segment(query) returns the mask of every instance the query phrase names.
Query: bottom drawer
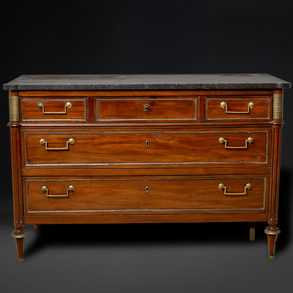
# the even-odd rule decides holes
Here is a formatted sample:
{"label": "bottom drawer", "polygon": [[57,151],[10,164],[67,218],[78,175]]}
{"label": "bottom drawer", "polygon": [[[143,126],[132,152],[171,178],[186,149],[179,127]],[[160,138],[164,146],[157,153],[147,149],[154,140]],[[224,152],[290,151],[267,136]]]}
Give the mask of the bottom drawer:
{"label": "bottom drawer", "polygon": [[254,210],[265,211],[266,207],[266,192],[268,184],[268,177],[240,177],[218,178],[172,178],[124,179],[61,179],[57,180],[31,179],[25,179],[25,211],[29,213],[52,212],[93,212],[123,212],[142,211],[146,212],[214,210]]}

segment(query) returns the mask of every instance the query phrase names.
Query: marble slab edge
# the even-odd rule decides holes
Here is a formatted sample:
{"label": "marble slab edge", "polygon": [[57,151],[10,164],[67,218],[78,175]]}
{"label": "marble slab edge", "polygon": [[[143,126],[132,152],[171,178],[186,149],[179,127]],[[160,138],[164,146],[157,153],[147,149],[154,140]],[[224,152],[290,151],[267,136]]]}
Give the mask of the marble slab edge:
{"label": "marble slab edge", "polygon": [[80,85],[76,84],[72,85],[45,85],[40,84],[34,85],[33,84],[27,85],[14,85],[4,84],[3,87],[4,90],[13,91],[45,90],[60,91],[65,90],[65,91],[88,90],[202,90],[221,89],[225,90],[258,89],[275,89],[290,88],[292,84],[288,83],[265,83],[249,84],[242,83],[244,84],[119,84],[115,85],[111,84],[87,85]]}

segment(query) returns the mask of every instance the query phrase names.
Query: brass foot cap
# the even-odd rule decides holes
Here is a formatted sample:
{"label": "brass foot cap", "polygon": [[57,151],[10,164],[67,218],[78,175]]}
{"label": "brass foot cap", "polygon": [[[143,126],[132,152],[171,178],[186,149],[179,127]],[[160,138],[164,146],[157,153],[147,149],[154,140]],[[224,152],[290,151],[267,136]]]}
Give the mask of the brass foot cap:
{"label": "brass foot cap", "polygon": [[18,260],[20,263],[24,262],[24,258],[18,258]]}
{"label": "brass foot cap", "polygon": [[274,256],[270,255],[269,254],[269,259],[272,260],[274,259]]}

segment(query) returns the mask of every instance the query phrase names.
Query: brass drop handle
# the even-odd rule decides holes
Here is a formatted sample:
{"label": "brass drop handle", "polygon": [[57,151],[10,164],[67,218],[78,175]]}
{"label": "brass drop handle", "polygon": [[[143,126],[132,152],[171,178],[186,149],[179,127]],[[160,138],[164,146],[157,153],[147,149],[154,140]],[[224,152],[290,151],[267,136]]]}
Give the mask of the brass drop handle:
{"label": "brass drop handle", "polygon": [[251,101],[248,105],[248,110],[243,112],[233,111],[228,111],[228,104],[226,102],[222,102],[220,105],[222,106],[220,107],[226,109],[226,113],[229,114],[248,114],[250,113],[250,109],[254,108],[255,106],[256,105],[252,102]]}
{"label": "brass drop handle", "polygon": [[69,191],[73,192],[75,188],[73,185],[69,185],[71,186],[68,186],[67,190],[67,194],[61,195],[49,195],[49,190],[47,186],[42,186],[41,188],[42,192],[46,193],[46,196],[49,197],[68,197],[69,195]]}
{"label": "brass drop handle", "polygon": [[254,139],[251,137],[249,137],[249,138],[245,140],[245,146],[237,147],[230,146],[226,145],[228,144],[228,141],[222,137],[220,139],[219,137],[219,142],[223,144],[224,142],[225,144],[225,148],[228,149],[247,149],[248,147],[248,143],[253,143]]}
{"label": "brass drop handle", "polygon": [[62,148],[48,148],[48,142],[44,139],[40,139],[39,142],[41,145],[45,145],[45,149],[48,150],[69,150],[69,144],[72,145],[74,144],[74,139],[71,138],[67,140],[66,143],[66,147]]}
{"label": "brass drop handle", "polygon": [[252,187],[253,186],[249,183],[247,183],[244,187],[244,192],[242,193],[230,193],[226,192],[227,188],[223,183],[220,183],[218,186],[218,187],[220,190],[224,190],[224,195],[247,195],[247,190],[251,189]]}
{"label": "brass drop handle", "polygon": [[144,111],[149,111],[149,106],[150,105],[146,104],[144,106]]}
{"label": "brass drop handle", "polygon": [[67,114],[67,109],[68,109],[72,108],[72,104],[69,102],[68,101],[65,105],[65,107],[64,112],[45,112],[45,108],[43,104],[41,103],[40,103],[36,106],[40,109],[42,109],[43,114],[56,114],[58,115]]}

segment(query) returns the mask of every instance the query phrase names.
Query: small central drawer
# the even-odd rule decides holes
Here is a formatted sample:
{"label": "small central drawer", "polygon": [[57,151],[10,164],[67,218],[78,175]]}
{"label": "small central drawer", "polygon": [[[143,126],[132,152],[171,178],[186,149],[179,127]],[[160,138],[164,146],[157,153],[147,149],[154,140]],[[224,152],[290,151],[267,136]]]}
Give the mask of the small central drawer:
{"label": "small central drawer", "polygon": [[96,120],[99,121],[136,120],[148,120],[152,121],[163,120],[197,120],[197,97],[191,97],[189,98],[153,98],[129,99],[125,98],[115,99],[96,99]]}
{"label": "small central drawer", "polygon": [[256,210],[264,212],[266,204],[266,191],[268,182],[268,178],[264,176],[259,178],[255,177],[213,178],[184,178],[178,179],[174,178],[164,179],[160,178],[152,179],[136,179],[132,178],[126,179],[48,179],[25,179],[26,199],[26,213],[41,212],[60,212],[81,211],[97,212],[146,211],[151,212],[170,211],[225,210]]}
{"label": "small central drawer", "polygon": [[141,131],[133,132],[129,131],[117,132],[53,132],[24,132],[24,165],[28,166],[35,165],[98,165],[137,165],[141,164],[145,165],[166,164],[219,164],[236,163],[245,164],[249,163],[258,164],[270,164],[268,143],[270,138],[269,130],[264,130],[242,131],[229,129],[229,131],[225,130],[213,131],[166,131],[162,132],[158,131]]}

